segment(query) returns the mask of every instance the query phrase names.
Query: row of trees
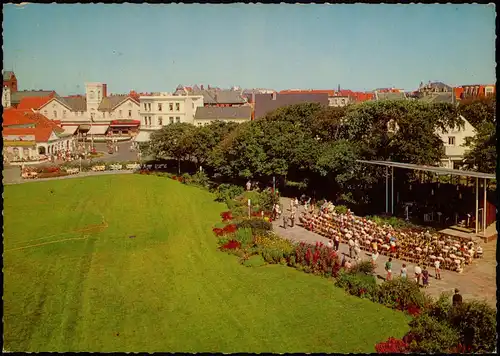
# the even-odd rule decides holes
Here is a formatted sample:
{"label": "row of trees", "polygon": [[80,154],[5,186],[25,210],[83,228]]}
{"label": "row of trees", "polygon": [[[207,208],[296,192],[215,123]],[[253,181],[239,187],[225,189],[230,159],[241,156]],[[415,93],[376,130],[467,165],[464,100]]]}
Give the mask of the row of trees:
{"label": "row of trees", "polygon": [[[494,101],[484,101],[464,103],[458,107],[444,103],[429,104],[418,101],[386,101],[361,103],[342,108],[323,107],[310,103],[294,105],[279,109],[258,120],[241,124],[217,122],[199,128],[189,124],[172,124],[151,135],[150,143],[142,149],[157,159],[174,159],[193,162],[212,174],[234,181],[253,179],[267,183],[274,177],[283,182],[304,182],[312,189],[319,191],[319,187],[328,187],[329,192],[335,192],[337,201],[349,202],[363,202],[368,190],[383,177],[384,169],[357,163],[357,159],[372,160],[387,160],[417,164],[436,165],[444,155],[444,146],[438,132],[464,126],[460,113],[477,128],[477,134],[467,142],[470,149],[465,162],[470,168],[490,172],[496,163],[496,133]],[[411,175],[405,172],[400,179],[411,179]]]}

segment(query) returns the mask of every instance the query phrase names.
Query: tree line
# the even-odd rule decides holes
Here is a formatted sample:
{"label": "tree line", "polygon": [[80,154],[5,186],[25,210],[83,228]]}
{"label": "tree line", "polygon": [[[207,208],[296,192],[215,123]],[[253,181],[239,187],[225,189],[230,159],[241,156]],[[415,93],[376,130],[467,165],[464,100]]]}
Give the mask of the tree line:
{"label": "tree line", "polygon": [[[149,142],[141,147],[144,153],[158,160],[175,159],[179,162],[193,162],[196,167],[202,166],[211,175],[229,181],[243,182],[250,179],[268,183],[275,177],[281,186],[300,186],[306,189],[319,191],[323,188],[337,202],[362,203],[367,199],[367,192],[380,182],[386,172],[384,168],[359,164],[356,160],[382,160],[435,166],[444,156],[444,144],[438,132],[448,132],[453,128],[464,127],[461,114],[474,126],[477,132],[475,136],[467,140],[468,151],[463,162],[466,168],[491,173],[496,165],[496,103],[493,98],[462,102],[458,107],[447,103],[427,103],[419,101],[380,101],[355,104],[343,108],[325,107],[312,103],[298,104],[278,109],[261,119],[240,124],[217,121],[205,126],[197,127],[187,123],[171,124],[152,134]],[[407,171],[398,176],[399,182],[414,179],[414,173]]]}

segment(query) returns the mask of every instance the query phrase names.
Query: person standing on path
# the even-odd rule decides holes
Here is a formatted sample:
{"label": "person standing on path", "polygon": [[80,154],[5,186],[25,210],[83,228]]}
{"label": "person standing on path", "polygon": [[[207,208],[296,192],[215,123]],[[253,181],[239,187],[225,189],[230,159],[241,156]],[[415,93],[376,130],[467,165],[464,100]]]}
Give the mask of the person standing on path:
{"label": "person standing on path", "polygon": [[353,256],[354,246],[355,246],[354,241],[351,235],[349,235],[348,246],[349,244],[349,256],[352,260]]}
{"label": "person standing on path", "polygon": [[287,229],[287,220],[288,218],[286,214],[283,214],[283,228],[286,229]]}
{"label": "person standing on path", "polygon": [[429,273],[425,265],[424,265],[422,273],[422,280],[424,288],[427,288],[429,283]]}
{"label": "person standing on path", "polygon": [[386,273],[387,271],[386,281],[388,281],[392,279],[392,258],[391,256],[387,262],[386,262],[385,267]]}
{"label": "person standing on path", "polygon": [[358,263],[360,261],[361,257],[361,248],[360,248],[358,240],[356,240],[355,243],[354,252],[355,250],[355,259]]}
{"label": "person standing on path", "polygon": [[336,232],[334,239],[334,245],[335,251],[338,251],[339,249],[340,239],[340,235],[337,233]]}
{"label": "person standing on path", "polygon": [[252,186],[250,179],[248,182],[247,180],[246,186],[246,190],[249,191],[251,190],[251,186]]}
{"label": "person standing on path", "polygon": [[440,270],[440,262],[437,258],[436,261],[434,263],[435,271],[435,275],[436,279],[441,279]]}
{"label": "person standing on path", "polygon": [[376,266],[376,262],[379,256],[378,252],[376,251],[375,250],[372,254],[371,258],[372,260],[372,264],[375,270]]}
{"label": "person standing on path", "polygon": [[403,264],[401,270],[401,276],[400,274],[401,278],[402,278],[406,279],[407,277],[407,269],[406,264]]}
{"label": "person standing on path", "polygon": [[455,289],[455,293],[452,298],[452,303],[455,308],[461,304],[462,304],[462,300],[463,300],[461,295],[459,294],[459,290],[457,289]]}
{"label": "person standing on path", "polygon": [[291,209],[290,218],[290,223],[291,227],[294,227],[295,223],[296,211],[297,209],[294,204]]}
{"label": "person standing on path", "polygon": [[417,264],[414,269],[415,274],[415,278],[417,285],[420,285],[420,280],[422,272],[422,271],[418,264]]}
{"label": "person standing on path", "polygon": [[333,241],[330,239],[329,238],[327,245],[328,248],[333,248]]}

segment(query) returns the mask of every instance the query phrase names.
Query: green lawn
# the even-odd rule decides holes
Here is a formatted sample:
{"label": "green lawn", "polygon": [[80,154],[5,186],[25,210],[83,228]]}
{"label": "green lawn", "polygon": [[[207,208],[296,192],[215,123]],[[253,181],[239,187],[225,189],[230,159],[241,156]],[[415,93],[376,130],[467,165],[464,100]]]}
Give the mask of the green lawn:
{"label": "green lawn", "polygon": [[[214,201],[210,193],[162,177],[134,175],[117,175],[32,183],[4,187],[4,349],[12,351],[96,351],[261,352],[374,352],[374,344],[390,336],[401,337],[408,329],[406,315],[349,295],[328,281],[283,266],[246,267],[239,265],[236,257],[216,251],[216,241],[210,229],[220,220],[219,214],[226,207]],[[105,224],[100,230],[74,231]]]}

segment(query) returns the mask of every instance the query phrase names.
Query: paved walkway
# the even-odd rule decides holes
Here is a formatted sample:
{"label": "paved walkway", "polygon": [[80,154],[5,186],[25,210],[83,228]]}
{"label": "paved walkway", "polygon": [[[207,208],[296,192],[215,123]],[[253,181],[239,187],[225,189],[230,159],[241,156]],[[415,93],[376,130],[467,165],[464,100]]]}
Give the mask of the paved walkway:
{"label": "paved walkway", "polygon": [[[432,296],[437,297],[441,292],[448,291],[452,291],[456,288],[458,288],[464,299],[484,299],[491,305],[496,308],[496,240],[486,244],[482,244],[484,257],[481,259],[475,259],[472,265],[466,266],[462,274],[445,270],[441,271],[441,280],[434,279],[434,268],[429,269],[431,277],[427,291]],[[273,222],[275,232],[282,237],[295,242],[303,241],[307,243],[315,244],[317,241],[327,243],[328,239],[316,233],[311,232],[296,224],[293,228],[289,227],[283,228],[283,219]],[[377,261],[376,273],[378,281],[382,282],[385,278],[386,274],[384,266],[389,257],[380,255]],[[414,275],[413,269],[414,265],[410,263],[399,260],[393,259],[393,276],[398,276],[403,263],[407,264],[408,276]],[[341,243],[339,248],[340,252],[349,257],[349,249],[347,244]],[[289,208],[290,199],[286,198],[282,198],[282,203],[285,211]],[[361,254],[362,260],[370,260],[371,258],[368,252],[362,250]],[[298,210],[301,211],[302,207]]]}
{"label": "paved walkway", "polygon": [[113,171],[91,172],[93,171],[88,172],[84,172],[77,174],[65,176],[48,178],[27,179],[21,179],[20,181],[16,181],[6,182],[5,179],[3,185],[10,185],[27,183],[34,182],[53,180],[60,180],[65,179],[80,178],[92,176],[110,175],[123,174],[131,174],[134,172],[130,170],[124,170],[122,171]]}

